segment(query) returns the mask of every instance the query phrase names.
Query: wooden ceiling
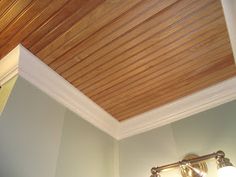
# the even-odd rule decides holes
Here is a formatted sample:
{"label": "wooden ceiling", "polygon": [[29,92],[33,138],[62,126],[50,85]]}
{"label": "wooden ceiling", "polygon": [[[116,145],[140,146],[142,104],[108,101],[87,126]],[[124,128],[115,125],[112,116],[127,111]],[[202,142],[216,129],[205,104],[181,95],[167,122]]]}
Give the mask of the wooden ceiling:
{"label": "wooden ceiling", "polygon": [[0,0],[0,57],[4,56],[16,46],[21,43],[39,58],[95,102],[120,121],[150,110],[205,88],[236,75],[236,71],[220,0],[89,0]]}

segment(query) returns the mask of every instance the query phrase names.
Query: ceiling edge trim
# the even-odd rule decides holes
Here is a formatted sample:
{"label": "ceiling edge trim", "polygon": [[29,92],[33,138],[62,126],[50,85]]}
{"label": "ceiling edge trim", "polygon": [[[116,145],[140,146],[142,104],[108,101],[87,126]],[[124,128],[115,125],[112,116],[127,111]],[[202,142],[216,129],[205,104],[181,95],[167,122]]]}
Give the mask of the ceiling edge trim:
{"label": "ceiling edge trim", "polygon": [[48,66],[35,56],[29,51],[21,45],[19,45],[20,50],[18,74],[25,79],[50,96],[62,104],[93,125],[98,128],[105,132],[111,136],[117,139],[118,135],[118,130],[119,122],[110,115],[94,102],[73,86]]}
{"label": "ceiling edge trim", "polygon": [[133,117],[127,120],[122,122],[120,126],[120,130],[119,139],[125,138],[145,132],[156,128],[176,121],[190,116],[201,112],[215,107],[228,102],[232,101],[236,99],[236,77],[232,78],[205,89],[188,96],[182,98],[176,101],[153,110],[144,113]]}
{"label": "ceiling edge trim", "polygon": [[[193,94],[182,98],[174,102],[136,116],[124,121],[119,122],[94,102],[73,86],[49,67],[21,45],[19,45],[0,61],[0,84],[8,81],[16,75],[19,75],[50,96],[74,112],[82,118],[86,120],[96,127],[100,129],[116,139],[119,140],[148,131],[173,122],[187,117],[220,105],[236,99],[236,77],[232,78]],[[7,60],[14,61],[10,64],[6,66]],[[4,68],[4,72],[2,72],[1,68]]]}
{"label": "ceiling edge trim", "polygon": [[0,87],[12,78],[18,74],[18,69],[19,53],[19,47],[17,47],[14,49],[2,59],[0,61]]}

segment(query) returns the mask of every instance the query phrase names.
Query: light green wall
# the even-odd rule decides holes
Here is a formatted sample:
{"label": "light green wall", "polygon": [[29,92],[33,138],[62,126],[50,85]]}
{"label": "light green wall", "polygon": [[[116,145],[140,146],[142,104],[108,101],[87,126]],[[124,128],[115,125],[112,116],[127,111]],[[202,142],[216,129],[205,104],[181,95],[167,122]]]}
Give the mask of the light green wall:
{"label": "light green wall", "polygon": [[221,149],[225,151],[225,152],[231,159],[236,165],[236,105],[236,101],[228,103],[208,111],[198,114],[187,119],[182,120],[172,124],[173,134],[176,142],[178,153],[181,156],[185,154],[186,149],[188,149],[199,154],[206,153]]}
{"label": "light green wall", "polygon": [[114,167],[115,155],[114,150],[115,144],[114,139],[107,135],[79,117],[20,77],[19,77],[16,82],[5,109],[0,117],[0,176],[7,177],[51,177],[55,176],[60,177],[82,177],[86,176],[101,177],[114,177],[115,170]]}
{"label": "light green wall", "polygon": [[[118,177],[119,172],[121,177],[142,177],[150,175],[150,168],[156,165],[161,165],[180,160],[187,153],[193,152],[201,155],[210,153],[221,149],[225,151],[228,157],[236,164],[235,142],[236,134],[235,123],[236,125],[236,101],[223,105],[213,109],[156,129],[151,131],[122,140],[118,142],[108,135],[99,130],[70,111],[27,82],[23,79],[19,77],[17,80],[9,99],[3,112],[0,117],[0,176],[9,177],[82,177],[86,176],[90,177]],[[179,172],[175,171],[166,173],[162,176],[176,176]],[[210,170],[210,177],[216,175],[214,170]],[[215,169],[215,164],[213,160],[209,165],[214,168],[209,169]]]}
{"label": "light green wall", "polygon": [[17,76],[13,78],[7,82],[3,85],[1,86],[0,91],[0,115],[2,111],[3,113],[3,110],[10,94],[17,78]]}
{"label": "light green wall", "polygon": [[9,99],[3,112],[0,118],[0,176],[7,177],[51,177],[55,175],[56,166],[59,149],[62,128],[63,124],[65,108],[34,87],[22,78],[18,77]]}
{"label": "light green wall", "polygon": [[114,153],[115,140],[111,137],[96,128],[87,122],[81,119],[77,119],[79,117],[70,111],[66,111],[62,140],[60,148],[60,152],[58,160],[57,170],[56,177],[82,177],[86,176],[97,177],[113,177],[115,172],[114,168],[114,164],[115,160]]}
{"label": "light green wall", "polygon": [[[235,165],[236,163],[236,127],[235,129],[236,121],[236,101],[235,101],[198,114],[163,127],[138,135],[119,141],[120,155],[120,177],[128,177],[132,176],[139,177],[150,176],[150,168],[157,165],[162,165],[181,160],[185,154],[191,153],[195,153],[202,155],[217,151],[218,150],[222,149]],[[208,166],[214,167],[209,170],[210,176],[215,176],[215,161],[210,161]],[[176,170],[173,175],[180,174]],[[172,176],[169,174],[163,174],[163,176]]]}
{"label": "light green wall", "polygon": [[171,126],[165,126],[155,130],[135,136],[126,139],[119,142],[120,166],[120,177],[129,177],[127,176],[143,177],[150,176],[149,170],[154,164],[158,163],[162,164],[167,163],[172,161],[173,157],[177,157],[174,138],[173,138]]}

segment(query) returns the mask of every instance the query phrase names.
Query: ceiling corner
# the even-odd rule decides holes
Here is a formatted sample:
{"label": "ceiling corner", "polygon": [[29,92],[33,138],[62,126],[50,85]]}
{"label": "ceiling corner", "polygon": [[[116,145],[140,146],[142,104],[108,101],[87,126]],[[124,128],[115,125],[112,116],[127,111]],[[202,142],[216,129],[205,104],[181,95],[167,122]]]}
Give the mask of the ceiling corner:
{"label": "ceiling corner", "polygon": [[0,86],[2,85],[18,74],[18,67],[19,59],[20,47],[18,46],[15,48],[8,54],[2,59],[0,61]]}
{"label": "ceiling corner", "polygon": [[74,112],[82,118],[111,136],[117,139],[118,135],[118,130],[119,122],[90,99],[77,89],[74,87],[62,77],[53,70],[34,55],[29,51],[21,45],[18,45],[19,51],[18,74],[32,84],[57,101],[62,104],[66,107]]}

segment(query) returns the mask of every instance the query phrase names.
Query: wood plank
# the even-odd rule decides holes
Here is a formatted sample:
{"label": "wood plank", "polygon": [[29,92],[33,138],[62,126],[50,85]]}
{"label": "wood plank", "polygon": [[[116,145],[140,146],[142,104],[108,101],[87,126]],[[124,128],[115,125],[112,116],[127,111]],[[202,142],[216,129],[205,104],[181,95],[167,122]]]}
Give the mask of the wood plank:
{"label": "wood plank", "polygon": [[[217,51],[218,55],[214,54],[208,58],[208,57],[205,53],[205,56],[202,56],[202,60],[195,59],[182,65],[184,66],[180,68],[181,65],[173,65],[173,70],[169,71],[168,76],[163,74],[158,78],[153,79],[159,83],[155,84],[151,84],[152,81],[146,82],[143,91],[142,88],[141,88],[132,94],[126,97],[121,97],[117,98],[116,102],[112,104],[106,104],[100,103],[104,108],[112,112],[119,110],[120,111],[122,110],[121,107],[125,109],[132,105],[133,106],[138,103],[137,99],[138,100],[149,98],[148,95],[149,95],[156,93],[156,94],[161,93],[164,91],[169,92],[169,89],[176,85],[180,84],[180,80],[182,82],[186,80],[190,77],[192,78],[190,79],[196,78],[197,80],[196,76],[199,76],[199,73],[204,73],[204,71],[208,72],[209,68],[213,68],[222,67],[226,65],[224,64],[232,64],[232,59],[231,61],[228,56],[231,55],[229,50],[224,49],[218,52]],[[225,59],[229,59],[227,62]]]}
{"label": "wood plank", "polygon": [[46,0],[42,1],[38,0],[35,0],[22,11],[8,26],[3,29],[0,35],[0,48],[4,47],[9,40],[14,37],[14,35],[30,22],[31,19],[32,21],[32,17],[33,17],[39,14],[50,2],[50,0]]}
{"label": "wood plank", "polygon": [[[49,43],[56,39],[59,36],[64,33],[75,24],[88,13],[104,1],[105,0],[85,0],[81,2],[81,3],[77,8],[76,12],[74,13],[65,20],[60,23],[60,24],[56,26],[49,32],[45,35],[38,41],[34,43],[32,47],[30,47],[31,52],[36,53],[40,51],[42,49]],[[75,6],[76,8],[76,3]]]}
{"label": "wood plank", "polygon": [[[123,90],[124,91],[123,89],[127,89],[127,86],[131,88],[139,85],[135,85],[135,81],[139,83],[140,80],[148,80],[152,75],[157,76],[159,75],[153,74],[160,70],[164,68],[168,68],[170,64],[177,62],[180,60],[183,62],[190,60],[193,57],[199,56],[204,53],[211,52],[212,48],[214,50],[216,46],[219,46],[219,44],[223,44],[222,40],[226,35],[221,37],[221,38],[218,37],[213,35],[213,36],[196,44],[192,46],[186,47],[185,50],[182,50],[178,52],[178,48],[175,50],[170,52],[166,55],[158,57],[158,59],[154,59],[155,61],[162,60],[155,67],[155,63],[150,69],[145,68],[147,69],[141,67],[137,69],[135,75],[132,75],[126,74],[110,83],[112,85],[106,89],[101,88],[102,90],[101,92],[97,92],[96,95],[94,92],[86,93],[95,100],[103,99],[103,100],[107,98],[106,94],[107,95],[110,94],[113,96],[115,95],[111,93],[115,93]],[[214,42],[219,42],[215,45],[211,42]],[[208,48],[200,47],[198,46],[202,46],[201,45],[206,47]],[[230,43],[227,41],[226,46]],[[193,53],[194,50],[198,52]],[[202,49],[201,51],[196,48]],[[210,39],[211,41],[210,43],[209,41]],[[103,87],[107,87],[106,85]],[[213,38],[215,37],[216,39]]]}
{"label": "wood plank", "polygon": [[7,11],[9,7],[13,5],[13,3],[16,3],[16,0],[1,0],[0,3],[0,18],[2,15],[3,14]]}
{"label": "wood plank", "polygon": [[[94,71],[100,71],[101,67],[99,67],[106,63],[111,61],[119,63],[119,61],[116,57],[120,54],[126,52],[134,46],[140,50],[143,48],[140,46],[135,46],[139,43],[143,42],[149,38],[150,39],[168,25],[170,25],[175,22],[181,19],[187,13],[190,15],[193,11],[197,9],[201,6],[202,7],[210,2],[207,1],[203,1],[207,3],[205,5],[201,2],[196,2],[190,6],[185,8],[185,6],[189,5],[193,1],[180,1],[179,3],[175,4],[169,8],[164,10],[159,13],[154,17],[152,17],[147,23],[146,21],[124,35],[120,37],[116,40],[90,55],[87,59],[79,63],[68,70],[62,73],[64,77],[68,78],[69,81],[72,82],[76,79],[76,76],[81,77],[87,73]],[[173,11],[171,7],[176,7],[175,10],[177,11]],[[95,70],[98,66],[100,69]],[[61,73],[58,68],[56,70]],[[136,33],[140,34],[137,36],[136,35]],[[144,45],[145,48],[148,45]],[[81,72],[75,72],[79,70]],[[76,56],[79,57],[81,56]]]}
{"label": "wood plank", "polygon": [[[109,100],[111,105],[114,98],[116,103],[120,98],[124,98],[130,95],[142,92],[144,92],[146,88],[150,89],[158,84],[161,84],[164,80],[172,75],[171,71],[178,72],[182,73],[182,66],[184,70],[189,68],[187,65],[186,69],[184,64],[191,62],[198,62],[198,60],[202,60],[201,58],[207,57],[214,54],[215,51],[223,51],[222,45],[229,50],[230,50],[229,44],[228,46],[229,41],[225,40],[223,35],[221,39],[213,40],[217,43],[203,43],[207,41],[203,41],[197,49],[196,45],[186,51],[181,52],[174,56],[169,55],[165,56],[164,61],[158,65],[152,68],[152,72],[148,71],[148,70],[142,74],[136,77],[129,80],[123,84],[122,83],[116,86],[120,87],[118,90],[110,89],[110,93],[108,90],[102,94],[97,95],[91,98],[98,103],[103,103],[107,100]],[[193,55],[192,50],[193,48],[196,51]],[[173,70],[177,68],[177,71]],[[175,76],[179,76],[176,73]],[[106,93],[106,95],[103,94]]]}
{"label": "wood plank", "polygon": [[[130,10],[126,13],[122,15],[111,23],[110,23],[104,27],[104,28],[92,35],[87,39],[57,59],[58,60],[62,59],[62,58],[66,59],[70,59],[74,57],[76,55],[83,60],[87,62],[91,60],[84,60],[87,57],[98,49],[108,44],[112,41],[121,36],[128,31],[132,29],[136,26],[142,22],[146,20],[155,14],[157,14],[164,9],[169,6],[173,4],[177,0],[146,0],[136,6]],[[72,73],[77,68],[73,67],[69,69]]]}
{"label": "wood plank", "polygon": [[2,14],[2,15],[0,19],[0,32],[2,32],[16,17],[26,8],[27,8],[28,5],[34,1],[32,0],[17,0],[15,4],[14,2],[11,7],[5,12],[7,13]]}
{"label": "wood plank", "polygon": [[[183,20],[182,23],[179,23],[169,28],[164,29],[161,33],[157,33],[156,35],[142,43],[131,49],[124,52],[116,57],[112,61],[112,59],[100,67],[98,67],[82,77],[79,78],[73,82],[74,85],[78,85],[81,90],[85,89],[93,82],[93,88],[95,87],[94,84],[99,81],[103,81],[98,86],[100,89],[104,84],[112,82],[115,79],[124,74],[124,72],[131,71],[135,68],[129,65],[133,64],[137,64],[135,65],[146,63],[151,60],[146,56],[151,55],[155,57],[159,54],[159,50],[163,47],[169,48],[167,45],[172,43],[179,39],[186,34],[190,34],[196,28],[198,28],[204,24],[209,23],[212,17],[207,15],[204,19],[200,18],[201,21],[194,24],[189,23],[190,19],[188,20]],[[108,77],[109,75],[109,79],[101,79]],[[102,59],[106,59],[105,55]],[[95,62],[99,64],[99,61]],[[66,78],[70,81],[70,78]],[[215,13],[217,14],[217,10]]]}
{"label": "wood plank", "polygon": [[[177,21],[183,17],[186,13],[190,14],[193,8],[197,9],[197,4],[193,5],[187,8],[189,10],[183,9],[187,6],[193,2],[189,0],[187,1],[181,1],[171,6],[167,9],[163,10],[149,19],[140,24],[135,28],[126,33],[117,39],[113,41],[99,50],[95,52],[86,59],[80,62],[76,65],[69,69],[67,69],[73,65],[69,64],[70,65],[64,64],[60,66],[62,67],[57,68],[52,64],[53,68],[60,73],[62,73],[64,77],[68,78],[69,81],[72,82],[77,78],[81,77],[85,74],[89,72],[98,71],[98,69],[94,70],[100,66],[105,66],[106,63],[111,62],[116,62],[120,63],[118,59],[114,60],[118,55],[123,53],[130,49],[134,46],[140,43],[156,34],[162,30],[167,26]],[[73,68],[75,69],[73,74]],[[79,70],[81,72],[75,72]],[[64,60],[69,60],[64,58]],[[76,57],[80,58],[79,56]]]}
{"label": "wood plank", "polygon": [[[175,96],[177,95],[168,96],[164,102],[160,103],[153,104],[149,103],[149,105],[145,107],[140,108],[136,108],[136,110],[130,110],[130,112],[124,112],[121,114],[115,114],[112,116],[118,117],[120,121],[128,118],[138,114],[138,113],[145,112],[149,110],[164,104],[166,104],[172,101],[180,98],[210,86],[227,79],[236,75],[236,73],[235,66],[232,66],[232,65],[227,68],[225,68],[221,70],[219,70],[214,73],[210,74],[205,77],[201,78],[200,80],[191,82],[188,87],[183,87],[178,90],[177,90],[173,92],[178,92],[178,97]],[[162,96],[158,98],[160,99],[164,99],[164,97]]]}
{"label": "wood plank", "polygon": [[[159,99],[156,98],[160,98],[164,94],[167,96],[164,98],[167,98],[172,95],[173,95],[177,96],[179,92],[177,90],[181,88],[187,87],[192,83],[189,79],[192,77],[187,77],[190,78],[185,80],[181,79],[174,85],[169,85],[169,87],[165,89],[161,90],[158,90],[158,92],[155,92],[151,91],[146,95],[147,96],[142,98],[140,97],[138,102],[128,102],[130,103],[127,107],[123,107],[123,104],[122,106],[123,110],[122,110],[120,105],[117,105],[117,112],[110,110],[108,111],[112,111],[114,114],[117,113],[119,114],[123,112],[128,112],[132,111],[130,109],[131,106],[134,110],[138,109],[137,110],[141,107],[144,107],[150,104],[150,103],[159,102]],[[229,67],[230,65],[230,60],[226,61],[227,60],[223,61],[222,59],[222,61],[215,64],[216,65],[211,66],[210,70],[206,70],[194,76],[195,80],[199,79],[201,75],[205,75],[205,73],[211,74],[215,71],[212,70],[219,69],[217,70],[225,69],[225,67]],[[165,100],[166,99],[162,99],[161,102]],[[155,94],[153,95],[151,97],[151,94]],[[189,89],[184,88],[187,90]],[[228,56],[229,58],[231,57],[229,56]]]}
{"label": "wood plank", "polygon": [[53,14],[53,16],[48,19],[43,25],[38,28],[26,38],[30,39],[31,40],[27,40],[27,39],[23,41],[24,46],[25,46],[30,49],[30,48],[48,33],[61,23],[77,10],[80,5],[81,7],[82,3],[86,0],[71,0],[67,2],[60,10]]}
{"label": "wood plank", "polygon": [[165,104],[190,94],[233,76],[236,76],[236,67],[233,61],[233,57],[220,0],[117,0],[0,0],[0,58],[5,55],[17,45],[21,43],[38,57],[99,105],[113,115],[119,120],[123,120]]}
{"label": "wood plank", "polygon": [[93,11],[87,15],[77,23],[70,29],[65,33],[49,44],[43,49],[39,52],[37,54],[38,57],[44,59],[46,63],[50,63],[51,62],[64,53],[72,48],[76,45],[81,42],[87,38],[92,34],[97,31],[111,21],[118,17],[123,13],[134,6],[138,3],[142,1],[143,0],[134,0],[136,1],[131,0],[121,1],[107,0],[103,3]]}
{"label": "wood plank", "polygon": [[65,4],[68,0],[63,0],[57,1],[59,0],[53,0],[47,7],[42,10],[39,14],[35,16],[24,26],[15,34],[11,36],[13,37],[2,47],[0,51],[2,57],[8,53],[16,46],[22,41],[31,33],[34,31],[45,22],[48,18]]}
{"label": "wood plank", "polygon": [[[183,97],[195,92],[199,90],[203,89],[220,82],[230,78],[231,77],[235,76],[235,68],[236,67],[232,66],[228,68],[223,69],[225,70],[221,72],[222,73],[218,72],[216,73],[221,74],[220,76],[218,75],[215,76],[215,78],[211,78],[210,80],[205,80],[199,83],[196,87],[195,89],[194,87],[188,90],[186,90],[186,92],[182,90],[179,96],[180,97],[173,97],[173,96],[168,98],[168,101],[167,99],[165,104],[165,102],[153,105],[150,104],[150,105],[146,107],[142,107],[142,111],[140,112],[145,112],[156,107],[158,107],[162,105],[164,105],[171,102],[171,101],[176,100]],[[120,115],[116,115],[114,116],[119,117],[120,121],[125,119],[130,118],[135,115],[137,115],[140,113],[136,112],[130,113],[132,112],[128,113],[125,113],[125,116]],[[160,97],[161,100],[164,97]],[[229,70],[231,71],[228,71]]]}
{"label": "wood plank", "polygon": [[[120,16],[119,20],[115,21],[118,23],[124,24],[120,21],[125,21],[128,23],[118,27],[118,30],[116,30],[116,26],[111,26],[111,28],[105,28],[100,32],[101,36],[99,36],[98,32],[96,35],[92,37],[90,41],[86,41],[86,43],[84,42],[82,46],[82,51],[83,52],[79,53],[79,57],[83,58],[87,57],[98,49],[108,44],[115,39],[123,35],[123,34],[131,29],[135,28],[136,26],[152,17],[154,15],[158,14],[162,11],[166,9],[168,7],[174,4],[178,0],[146,0],[141,3],[141,4],[130,10],[125,14],[126,18],[124,18],[124,15]],[[114,33],[111,33],[111,29],[113,29]],[[104,35],[104,33],[108,33],[108,35]]]}
{"label": "wood plank", "polygon": [[[202,40],[209,37],[209,36],[214,35],[224,30],[220,26],[216,24],[217,25],[204,26],[204,19],[205,23],[209,23],[211,19],[204,18],[203,24],[196,23],[201,27],[202,25],[203,27],[198,30],[193,30],[190,25],[189,29],[188,27],[180,33],[180,32],[174,34],[163,40],[150,48],[150,55],[149,52],[149,48],[136,55],[131,58],[125,58],[126,60],[119,70],[106,79],[101,82],[93,82],[92,88],[96,88],[96,94],[103,90],[109,88],[109,85],[106,85],[106,83],[112,85],[128,79],[128,78],[133,77],[138,73],[134,70],[140,66],[144,70],[161,62],[161,58],[157,60],[157,58],[168,53],[170,54],[174,52],[178,53],[180,50],[184,50],[192,45],[194,45]],[[92,92],[91,86],[86,88],[87,82],[78,88],[82,90],[86,93]],[[182,46],[177,51],[173,49],[180,47],[178,46]],[[211,30],[218,26],[217,30]],[[116,64],[119,68],[122,63],[120,65]],[[118,79],[122,76],[122,80]],[[218,20],[218,23],[221,23],[220,20]],[[131,60],[130,64],[127,63]],[[215,21],[211,23],[216,23]],[[116,70],[114,65],[114,70]],[[201,37],[199,36],[204,35]],[[102,74],[105,75],[107,74]]]}
{"label": "wood plank", "polygon": [[[188,61],[181,61],[170,64],[168,69],[160,69],[160,71],[153,74],[153,77],[149,77],[140,80],[136,82],[143,84],[136,88],[132,85],[132,87],[126,87],[125,92],[118,92],[117,95],[110,94],[110,98],[103,99],[99,101],[96,100],[97,103],[107,107],[112,107],[115,105],[125,101],[125,100],[129,100],[135,97],[144,93],[148,93],[150,90],[154,89],[156,90],[165,86],[165,85],[174,81],[181,76],[184,77],[183,73],[186,72],[190,72],[192,71],[191,67],[192,67],[196,69],[205,66],[201,64],[204,63],[210,64],[216,60],[214,59],[219,60],[219,58],[214,53],[213,55],[212,50],[210,56],[209,54],[210,59],[206,61],[201,61],[209,57],[208,56],[207,52],[199,56],[192,58],[192,60]],[[216,48],[218,54],[219,52],[221,56],[229,55],[230,51],[230,50],[226,48],[222,49]]]}
{"label": "wood plank", "polygon": [[[76,56],[72,58],[63,58],[61,57],[56,60],[56,61],[51,63],[50,66],[51,67],[58,71],[60,73],[67,70],[74,65],[80,62],[82,60],[79,60],[79,56]],[[124,39],[128,40],[131,39],[135,37],[135,34],[138,35],[147,30],[142,27],[138,27],[136,28],[135,28],[121,36],[117,39],[116,40],[112,41],[111,45],[104,46],[105,49],[108,46],[113,46],[115,47],[114,43],[115,43],[114,41],[122,41],[120,40]],[[153,20],[153,18],[151,18],[146,21],[144,21],[145,26],[149,26],[151,29],[151,25],[153,25],[157,23],[159,21],[160,23],[160,18]],[[93,57],[95,53],[98,59],[100,55],[96,52],[92,54]],[[165,10],[163,10],[159,13],[161,13]],[[155,16],[158,15],[157,13]],[[138,30],[136,29],[139,28]],[[117,44],[116,47],[118,46]],[[133,32],[134,31],[136,32]]]}

